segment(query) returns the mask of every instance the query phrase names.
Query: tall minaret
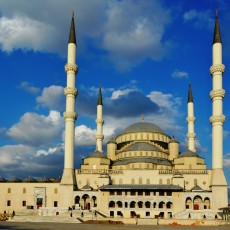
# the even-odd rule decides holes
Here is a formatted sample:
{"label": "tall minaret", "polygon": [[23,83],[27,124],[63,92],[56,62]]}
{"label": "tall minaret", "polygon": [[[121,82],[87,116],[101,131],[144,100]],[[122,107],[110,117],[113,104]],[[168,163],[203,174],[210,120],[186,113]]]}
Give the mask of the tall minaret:
{"label": "tall minaret", "polygon": [[103,117],[103,108],[102,95],[101,88],[100,86],[98,95],[97,110],[97,117],[96,121],[97,127],[96,144],[96,150],[101,151],[99,152],[103,152],[102,145],[103,137],[104,139],[103,132],[103,122],[104,124]]}
{"label": "tall minaret", "polygon": [[195,152],[196,152],[195,147],[195,139],[196,135],[194,131],[194,124],[195,120],[194,113],[194,104],[193,100],[191,84],[189,82],[188,99],[187,106],[188,114],[188,118],[187,116],[186,120],[188,124],[188,131],[187,135],[188,143],[188,150]]}
{"label": "tall minaret", "polygon": [[68,45],[68,56],[67,63],[65,66],[65,70],[67,74],[67,86],[64,90],[66,97],[66,110],[64,114],[65,124],[65,142],[64,165],[64,170],[61,182],[61,184],[68,185],[74,185],[76,180],[75,178],[74,163],[74,157],[75,123],[76,118],[77,120],[77,115],[75,111],[75,99],[77,95],[77,90],[75,87],[75,76],[79,67],[76,64],[76,41],[75,32],[74,17],[74,13],[72,18],[70,31]]}
{"label": "tall minaret", "polygon": [[210,117],[210,121],[212,125],[212,177],[211,186],[213,193],[213,200],[212,204],[214,209],[217,209],[221,207],[227,206],[227,185],[225,177],[223,171],[223,124],[225,120],[225,116],[223,114],[223,100],[226,92],[222,88],[222,75],[224,71],[225,67],[222,63],[222,43],[221,39],[220,28],[218,20],[218,12],[216,12],[216,17],[214,33],[212,51],[212,56],[213,64],[210,69],[210,72],[212,76],[212,80],[213,90],[209,93],[212,101],[212,116]]}

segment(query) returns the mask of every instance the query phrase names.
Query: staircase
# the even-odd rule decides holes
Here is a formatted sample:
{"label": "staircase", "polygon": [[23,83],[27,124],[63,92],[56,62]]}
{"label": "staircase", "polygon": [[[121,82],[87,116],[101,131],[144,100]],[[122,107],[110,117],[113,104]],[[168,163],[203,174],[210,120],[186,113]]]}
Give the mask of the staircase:
{"label": "staircase", "polygon": [[197,210],[187,209],[174,215],[174,218],[177,219],[207,219],[211,220],[215,219],[215,218],[217,214],[215,211],[206,209],[207,210]]}

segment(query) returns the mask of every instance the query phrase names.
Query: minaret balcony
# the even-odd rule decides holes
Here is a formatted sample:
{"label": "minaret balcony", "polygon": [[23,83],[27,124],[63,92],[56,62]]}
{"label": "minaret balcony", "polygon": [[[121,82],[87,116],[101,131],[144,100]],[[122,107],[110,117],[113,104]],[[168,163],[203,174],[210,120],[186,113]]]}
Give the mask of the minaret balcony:
{"label": "minaret balcony", "polygon": [[68,72],[70,71],[75,73],[76,74],[78,70],[78,66],[75,64],[71,63],[67,63],[65,66],[65,71]]}
{"label": "minaret balcony", "polygon": [[216,125],[218,124],[223,125],[224,121],[225,123],[226,117],[224,115],[221,115],[217,116],[211,116],[210,119],[210,123],[213,125],[211,126]]}
{"label": "minaret balcony", "polygon": [[212,101],[213,99],[219,97],[223,99],[225,95],[225,90],[221,89],[216,89],[218,90],[212,90],[210,93],[210,97]]}
{"label": "minaret balcony", "polygon": [[222,74],[224,72],[225,68],[226,67],[222,64],[217,64],[219,65],[213,65],[210,67],[210,71],[211,75],[215,74],[215,73],[219,74],[217,73]]}

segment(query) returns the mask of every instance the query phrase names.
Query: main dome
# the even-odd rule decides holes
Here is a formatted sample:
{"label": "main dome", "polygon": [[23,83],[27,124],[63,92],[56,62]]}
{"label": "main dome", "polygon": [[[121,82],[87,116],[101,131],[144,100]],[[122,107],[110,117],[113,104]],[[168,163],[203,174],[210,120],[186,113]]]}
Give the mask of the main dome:
{"label": "main dome", "polygon": [[165,134],[165,133],[161,128],[156,125],[152,123],[144,122],[137,122],[139,123],[135,123],[127,127],[121,134],[135,133],[138,132],[147,132],[156,133]]}

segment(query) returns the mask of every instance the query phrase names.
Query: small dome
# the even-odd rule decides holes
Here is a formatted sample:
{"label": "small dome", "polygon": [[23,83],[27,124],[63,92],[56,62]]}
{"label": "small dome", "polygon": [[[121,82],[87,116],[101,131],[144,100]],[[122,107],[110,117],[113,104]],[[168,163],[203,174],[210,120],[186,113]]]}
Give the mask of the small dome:
{"label": "small dome", "polygon": [[196,185],[190,190],[193,191],[203,191],[203,190],[200,186]]}
{"label": "small dome", "polygon": [[178,158],[183,157],[200,157],[196,154],[197,153],[189,150],[187,150],[183,152],[178,156]]}
{"label": "small dome", "polygon": [[108,144],[112,143],[115,144],[116,144],[116,142],[113,136],[107,143]]}
{"label": "small dome", "polygon": [[61,178],[59,177],[60,178],[56,178],[52,181],[55,183],[60,183],[61,182]]}
{"label": "small dome", "polygon": [[105,155],[101,152],[97,150],[92,153],[87,157],[85,158],[107,158],[106,155]]}
{"label": "small dome", "polygon": [[120,134],[125,134],[139,132],[147,132],[156,133],[165,134],[165,133],[161,128],[154,124],[146,122],[138,122],[140,123],[136,123],[129,126]]}
{"label": "small dome", "polygon": [[23,181],[23,182],[27,182],[32,183],[32,182],[36,182],[38,181],[31,177],[27,177],[29,178],[25,178]]}
{"label": "small dome", "polygon": [[44,177],[37,179],[38,182],[43,183],[51,182],[49,179],[44,176]]}
{"label": "small dome", "polygon": [[7,182],[7,180],[0,176],[0,182]]}
{"label": "small dome", "polygon": [[94,189],[92,187],[87,184],[88,185],[83,186],[81,189],[81,190],[88,191],[92,191]]}
{"label": "small dome", "polygon": [[22,180],[14,176],[15,177],[13,177],[7,182],[22,182]]}
{"label": "small dome", "polygon": [[176,138],[172,137],[169,142],[170,143],[179,143],[179,142]]}

